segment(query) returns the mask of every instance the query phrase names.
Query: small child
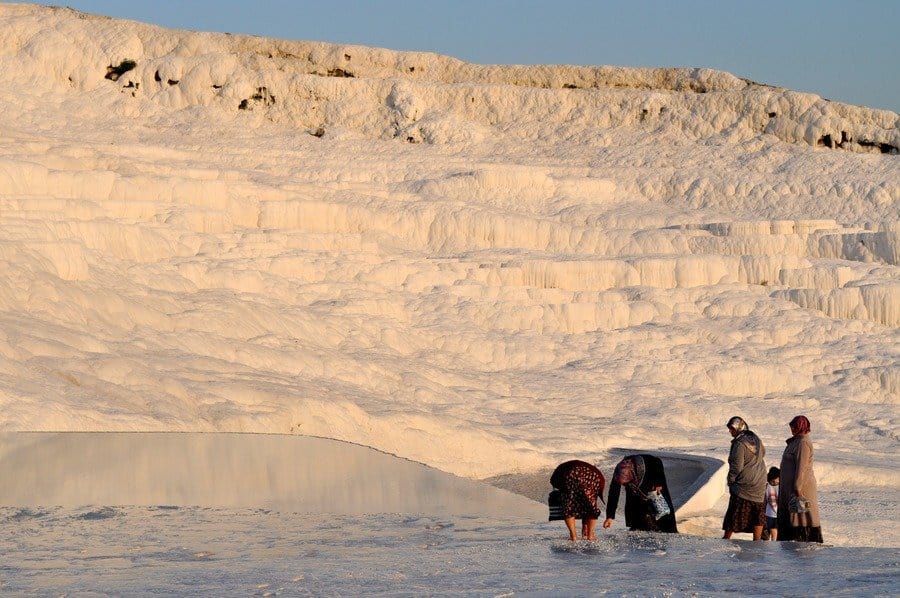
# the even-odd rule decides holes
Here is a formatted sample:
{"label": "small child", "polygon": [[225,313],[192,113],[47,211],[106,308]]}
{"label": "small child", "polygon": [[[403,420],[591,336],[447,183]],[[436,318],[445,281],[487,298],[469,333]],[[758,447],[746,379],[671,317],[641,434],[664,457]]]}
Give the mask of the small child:
{"label": "small child", "polygon": [[766,502],[766,530],[769,540],[777,540],[778,531],[777,524],[777,515],[779,494],[780,490],[779,486],[780,482],[780,468],[772,466],[769,470],[767,476],[767,482],[765,494]]}

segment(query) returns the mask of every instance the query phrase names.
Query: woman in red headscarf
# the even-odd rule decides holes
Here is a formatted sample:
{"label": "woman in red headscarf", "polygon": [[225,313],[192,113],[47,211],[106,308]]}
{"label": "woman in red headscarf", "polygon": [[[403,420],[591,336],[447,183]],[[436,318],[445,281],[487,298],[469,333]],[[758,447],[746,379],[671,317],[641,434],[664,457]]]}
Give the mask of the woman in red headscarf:
{"label": "woman in red headscarf", "polygon": [[816,480],[813,470],[813,446],[809,436],[811,428],[809,419],[801,414],[792,419],[789,424],[792,435],[788,440],[781,462],[781,488],[778,505],[778,540],[790,541],[823,542],[817,498]]}

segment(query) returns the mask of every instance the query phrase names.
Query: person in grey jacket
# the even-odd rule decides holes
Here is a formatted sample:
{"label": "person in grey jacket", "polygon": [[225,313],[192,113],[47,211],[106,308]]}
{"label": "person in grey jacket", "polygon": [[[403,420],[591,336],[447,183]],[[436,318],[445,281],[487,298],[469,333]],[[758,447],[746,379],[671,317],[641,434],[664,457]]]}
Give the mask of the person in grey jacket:
{"label": "person in grey jacket", "polygon": [[730,539],[733,533],[752,533],[754,541],[760,541],[765,523],[765,490],[767,478],[767,471],[765,463],[765,447],[757,435],[750,430],[745,420],[736,416],[729,419],[726,425],[733,438],[728,461],[729,467],[727,481],[730,495],[728,507],[723,521],[724,539]]}

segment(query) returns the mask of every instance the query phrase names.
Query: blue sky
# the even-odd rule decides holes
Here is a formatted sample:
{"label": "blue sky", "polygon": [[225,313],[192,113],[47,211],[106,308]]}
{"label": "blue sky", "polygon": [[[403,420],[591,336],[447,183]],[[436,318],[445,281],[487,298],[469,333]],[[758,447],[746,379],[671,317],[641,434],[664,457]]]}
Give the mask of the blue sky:
{"label": "blue sky", "polygon": [[432,51],[479,63],[556,64],[711,67],[756,81],[816,93],[829,99],[900,111],[900,0],[788,0],[774,1],[688,0],[619,1],[587,0],[182,0],[69,0],[66,5],[83,11],[185,29],[242,33],[290,39],[338,42],[405,50]]}

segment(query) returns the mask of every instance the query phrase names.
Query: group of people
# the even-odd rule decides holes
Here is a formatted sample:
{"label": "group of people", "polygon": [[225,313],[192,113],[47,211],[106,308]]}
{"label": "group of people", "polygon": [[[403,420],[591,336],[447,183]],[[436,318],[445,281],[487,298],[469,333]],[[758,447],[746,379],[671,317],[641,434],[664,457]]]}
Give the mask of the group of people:
{"label": "group of people", "polygon": [[[809,437],[811,426],[808,418],[800,414],[789,422],[791,433],[779,467],[765,468],[765,446],[743,418],[736,416],[729,419],[726,425],[732,437],[727,476],[729,502],[723,521],[723,538],[728,539],[735,533],[751,533],[754,539],[823,542],[813,469],[813,447]],[[621,490],[625,490],[625,525],[631,530],[677,533],[675,512],[661,459],[649,454],[627,455],[615,466],[605,506],[604,529],[612,526],[618,506]],[[596,540],[596,524],[602,512],[597,500],[602,501],[606,478],[596,466],[582,460],[571,460],[560,464],[549,479],[554,490],[549,496],[550,520],[563,519],[572,541],[577,540],[576,520],[582,520],[581,537],[586,540]]]}
{"label": "group of people", "polygon": [[813,469],[813,446],[809,436],[812,425],[807,417],[799,414],[790,421],[791,436],[783,453],[780,467],[771,467],[767,472],[765,462],[765,448],[762,442],[741,417],[732,417],[726,424],[733,438],[728,461],[729,468],[727,477],[729,492],[729,503],[723,523],[724,538],[730,538],[733,533],[751,533],[754,540],[761,540],[765,531],[769,539],[790,541],[823,542],[818,506],[816,481]]}
{"label": "group of people", "polygon": [[[635,454],[624,457],[615,467],[606,502],[604,528],[611,527],[615,518],[621,491],[625,489],[625,524],[632,530],[638,530],[677,533],[674,508],[661,459],[649,454]],[[592,464],[579,460],[572,460],[560,464],[551,475],[551,484],[556,490],[551,493],[549,500],[551,508],[550,520],[563,519],[569,531],[570,540],[577,540],[575,520],[582,520],[582,540],[596,540],[595,527],[601,513],[597,499],[601,501],[606,480],[600,470]]]}

